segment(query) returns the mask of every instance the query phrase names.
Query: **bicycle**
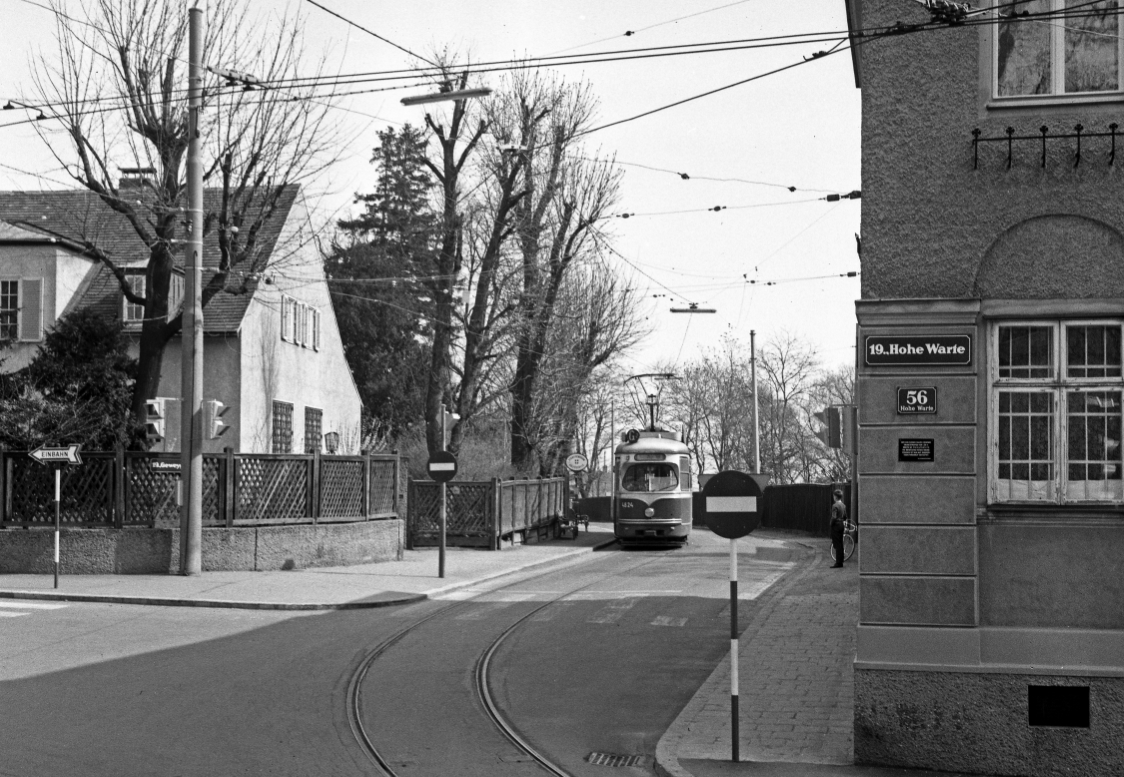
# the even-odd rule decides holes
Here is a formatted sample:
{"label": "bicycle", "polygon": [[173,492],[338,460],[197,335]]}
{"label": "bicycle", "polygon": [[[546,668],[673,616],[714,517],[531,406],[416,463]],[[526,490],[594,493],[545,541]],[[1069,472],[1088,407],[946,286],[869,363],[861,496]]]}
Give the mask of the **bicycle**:
{"label": "bicycle", "polygon": [[[844,553],[844,560],[850,559],[854,552],[857,542],[857,525],[853,523],[850,519],[845,519],[844,524],[843,549]],[[833,561],[837,563],[835,545],[831,542],[830,549],[830,554]]]}

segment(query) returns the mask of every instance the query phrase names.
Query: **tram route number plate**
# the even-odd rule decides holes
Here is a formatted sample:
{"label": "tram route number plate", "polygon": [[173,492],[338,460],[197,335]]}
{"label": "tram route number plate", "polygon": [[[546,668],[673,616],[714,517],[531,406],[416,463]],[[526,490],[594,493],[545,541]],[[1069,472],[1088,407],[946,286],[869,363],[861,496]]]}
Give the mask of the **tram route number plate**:
{"label": "tram route number plate", "polygon": [[898,438],[898,462],[934,462],[934,439],[912,439]]}
{"label": "tram route number plate", "polygon": [[937,410],[937,393],[935,387],[897,387],[897,413],[902,415],[923,414],[935,414]]}

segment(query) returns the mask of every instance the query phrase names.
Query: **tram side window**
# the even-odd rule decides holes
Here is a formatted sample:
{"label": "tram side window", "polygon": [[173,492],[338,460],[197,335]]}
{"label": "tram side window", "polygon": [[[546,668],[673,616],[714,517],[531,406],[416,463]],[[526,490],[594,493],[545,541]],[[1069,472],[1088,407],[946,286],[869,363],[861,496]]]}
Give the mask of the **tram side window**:
{"label": "tram side window", "polygon": [[667,491],[675,491],[679,486],[678,474],[674,465],[665,463],[653,463],[651,464],[632,464],[626,470],[622,479],[622,486],[625,491],[644,492]]}

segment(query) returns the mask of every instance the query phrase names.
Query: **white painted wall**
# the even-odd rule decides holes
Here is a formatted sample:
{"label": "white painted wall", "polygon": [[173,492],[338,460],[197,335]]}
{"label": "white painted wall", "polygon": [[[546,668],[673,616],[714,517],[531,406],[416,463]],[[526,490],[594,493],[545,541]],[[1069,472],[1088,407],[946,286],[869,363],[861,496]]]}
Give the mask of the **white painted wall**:
{"label": "white painted wall", "polygon": [[[313,241],[305,207],[298,201],[289,215],[273,257],[245,315],[240,332],[242,369],[239,451],[270,453],[272,438],[272,401],[283,401],[293,404],[293,453],[304,453],[305,409],[315,408],[323,411],[322,433],[339,432],[341,453],[358,453],[361,405],[357,389],[345,358],[317,244]],[[320,310],[321,332],[319,351],[281,340],[281,297],[289,296]]]}

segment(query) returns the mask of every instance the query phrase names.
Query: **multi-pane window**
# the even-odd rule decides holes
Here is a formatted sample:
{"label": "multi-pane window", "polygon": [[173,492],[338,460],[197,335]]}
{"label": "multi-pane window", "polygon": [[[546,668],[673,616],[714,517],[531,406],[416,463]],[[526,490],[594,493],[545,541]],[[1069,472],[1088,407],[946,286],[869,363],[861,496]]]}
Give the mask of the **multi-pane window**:
{"label": "multi-pane window", "polygon": [[994,25],[994,93],[996,97],[1086,95],[1120,92],[1122,88],[1121,68],[1124,45],[1120,39],[1120,0],[1029,0],[1002,0],[997,3],[998,23]]}
{"label": "multi-pane window", "polygon": [[304,445],[305,453],[312,453],[320,451],[321,447],[322,433],[322,418],[323,414],[322,410],[309,407],[305,407],[305,434]]}
{"label": "multi-pane window", "polygon": [[0,340],[9,340],[17,338],[18,334],[19,291],[19,280],[0,280]]}
{"label": "multi-pane window", "polygon": [[320,346],[321,314],[319,310],[307,304],[290,297],[283,295],[281,303],[281,339],[308,348],[319,350]]}
{"label": "multi-pane window", "polygon": [[[176,271],[170,275],[169,283],[167,317],[169,321],[177,315],[185,294],[185,286],[184,277]],[[144,303],[133,303],[123,295],[123,322],[127,324],[138,324],[144,321]],[[126,278],[134,294],[144,298],[147,292],[147,280],[144,271],[128,273]]]}
{"label": "multi-pane window", "polygon": [[991,499],[1001,502],[1124,502],[1124,464],[1121,441],[1124,412],[1124,381],[1121,321],[1065,322],[1001,323],[994,326],[992,368],[993,382],[993,410]]}
{"label": "multi-pane window", "polygon": [[43,281],[40,277],[26,279],[10,279],[0,280],[0,340],[38,341],[42,339],[43,327],[42,313],[43,309],[42,298]]}
{"label": "multi-pane window", "polygon": [[272,404],[272,453],[292,453],[293,427],[293,404],[274,400]]}
{"label": "multi-pane window", "polygon": [[[143,321],[144,317],[144,303],[135,303],[124,297],[124,308],[123,321],[126,323],[138,323]],[[142,298],[146,296],[146,276],[141,273],[133,273],[126,276],[128,282],[132,292]]]}

